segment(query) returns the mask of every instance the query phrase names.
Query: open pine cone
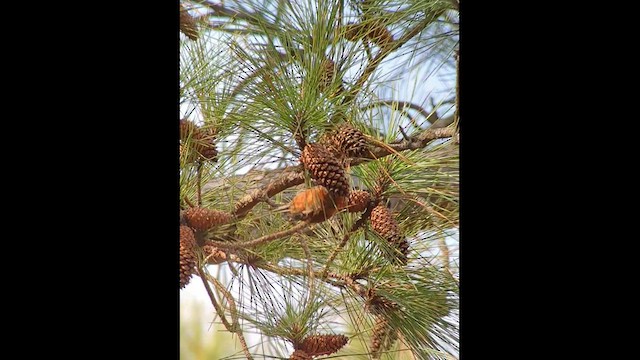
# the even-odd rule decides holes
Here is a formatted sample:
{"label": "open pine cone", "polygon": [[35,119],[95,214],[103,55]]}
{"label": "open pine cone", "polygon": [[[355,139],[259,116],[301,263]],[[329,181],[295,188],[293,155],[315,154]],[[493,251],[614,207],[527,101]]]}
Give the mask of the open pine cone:
{"label": "open pine cone", "polygon": [[[180,119],[180,139],[182,143],[186,143],[188,139],[192,149],[196,152],[191,154],[186,162],[188,163],[195,162],[200,156],[201,160],[217,161],[217,155],[218,153],[215,144],[216,136],[210,128],[202,128],[190,121],[185,119]],[[187,151],[184,145],[181,149],[181,156],[185,156],[182,153]]]}
{"label": "open pine cone", "polygon": [[327,188],[333,195],[342,196],[347,196],[349,193],[349,183],[341,163],[325,146],[317,143],[312,143],[306,145],[302,153],[300,160],[308,171],[313,179],[319,184]]}
{"label": "open pine cone", "polygon": [[326,335],[312,335],[305,338],[299,348],[311,356],[315,356],[328,355],[338,351],[347,344],[348,338],[343,335],[333,335],[330,334]]}
{"label": "open pine cone", "polygon": [[385,239],[400,252],[397,259],[402,264],[406,264],[407,260],[408,248],[409,245],[406,239],[401,233],[397,222],[388,208],[383,204],[379,204],[372,210],[370,220],[372,229]]}
{"label": "open pine cone", "polygon": [[191,208],[185,211],[184,216],[186,223],[192,228],[197,231],[206,231],[214,227],[230,222],[233,218],[231,214],[219,210],[203,208]]}
{"label": "open pine cone", "polygon": [[195,271],[197,260],[197,256],[195,252],[196,244],[194,234],[192,229],[186,226],[180,226],[180,289],[184,288],[189,283],[192,276]]}
{"label": "open pine cone", "polygon": [[295,350],[290,357],[289,360],[310,360],[313,358],[312,357],[302,350]]}
{"label": "open pine cone", "polygon": [[352,190],[349,195],[346,209],[349,212],[361,212],[365,210],[371,201],[371,197],[369,192],[362,190]]}

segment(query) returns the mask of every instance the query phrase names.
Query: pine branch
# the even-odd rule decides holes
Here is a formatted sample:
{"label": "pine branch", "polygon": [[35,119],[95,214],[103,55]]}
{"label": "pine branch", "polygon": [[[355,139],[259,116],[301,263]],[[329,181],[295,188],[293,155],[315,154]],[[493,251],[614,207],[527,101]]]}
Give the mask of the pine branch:
{"label": "pine branch", "polygon": [[454,122],[455,118],[455,115],[451,115],[444,118],[442,118],[434,122],[429,128],[430,129],[442,128],[446,127],[450,125]]}
{"label": "pine branch", "polygon": [[205,244],[226,249],[245,249],[261,245],[274,240],[290,235],[303,229],[311,224],[307,221],[303,221],[286,230],[270,234],[251,241],[243,242],[230,242],[208,241]]}
{"label": "pine branch", "polygon": [[[236,304],[232,296],[217,280],[206,273],[200,265],[197,269],[200,277],[203,282],[205,288],[216,311],[227,331],[237,334],[242,347],[243,347],[243,351],[248,360],[254,360],[249,351],[238,321]],[[230,305],[231,315],[233,324],[229,323],[224,314],[224,311],[220,305],[216,300],[212,290],[209,285],[209,281],[212,281],[218,290],[224,293]]]}
{"label": "pine branch", "polygon": [[[265,171],[265,174],[278,174],[279,176],[262,187],[249,192],[236,203],[233,214],[239,218],[244,216],[255,206],[266,199],[270,198],[287,189],[304,183],[304,174],[302,165],[296,165],[283,168],[282,169]],[[454,129],[448,128],[433,128],[434,124],[432,127],[399,143],[390,143],[388,148],[377,147],[372,149],[371,153],[353,161],[350,166],[355,166],[374,159],[379,159],[392,154],[394,151],[413,150],[425,147],[432,141],[436,139],[452,137],[454,134]],[[202,188],[209,189],[215,188],[207,184]]]}
{"label": "pine branch", "polygon": [[[366,288],[358,283],[352,278],[346,275],[329,272],[324,277],[324,273],[317,271],[312,274],[317,278],[333,286],[341,288],[349,288],[358,294],[364,297],[368,294]],[[282,276],[286,275],[293,276],[309,276],[308,272],[301,269],[291,268],[287,268],[265,263],[261,263],[254,266]]]}
{"label": "pine branch", "polygon": [[235,329],[231,323],[229,323],[225,316],[224,311],[218,303],[208,282],[206,274],[200,265],[197,268],[199,276],[203,283],[206,291],[209,296],[210,300],[222,322],[226,329],[231,332],[234,332]]}
{"label": "pine branch", "polygon": [[226,298],[229,303],[229,307],[235,331],[229,331],[231,332],[235,332],[238,336],[240,342],[246,357],[249,360],[254,360],[248,349],[248,347],[241,330],[240,324],[238,320],[238,316],[237,307],[234,299],[231,293],[215,278],[207,274],[207,278],[212,281],[218,290],[224,294]]}
{"label": "pine branch", "polygon": [[[409,8],[387,21],[388,25],[405,27],[403,32],[386,42],[376,43],[378,51],[365,60],[363,48],[357,48],[353,61],[362,62],[352,88],[334,99],[322,92],[299,96],[300,76],[316,76],[315,50],[327,52],[327,42],[337,38],[328,33],[336,23],[332,16],[326,31],[325,12],[313,7],[277,0],[277,14],[272,14],[275,2],[191,0],[189,5],[201,4],[203,31],[207,25],[214,31],[241,34],[239,41],[212,45],[229,45],[229,61],[207,54],[196,54],[199,48],[182,44],[189,55],[194,75],[185,75],[190,85],[197,89],[198,98],[184,100],[209,104],[194,115],[215,123],[218,118],[226,124],[220,135],[221,161],[216,168],[206,168],[201,179],[182,170],[181,187],[198,206],[223,207],[234,216],[234,222],[201,233],[214,240],[204,240],[206,256],[197,269],[217,313],[228,332],[237,333],[246,359],[252,359],[240,327],[239,317],[245,327],[251,322],[265,336],[280,336],[269,328],[281,326],[284,332],[292,330],[269,321],[271,313],[259,303],[279,309],[278,296],[262,295],[262,291],[279,290],[288,281],[302,287],[313,300],[333,310],[341,309],[339,295],[349,295],[344,304],[378,306],[386,300],[399,305],[398,315],[381,310],[395,329],[407,336],[409,346],[419,358],[425,358],[422,349],[451,334],[443,311],[456,304],[440,299],[440,287],[447,291],[449,282],[439,276],[450,274],[449,268],[399,268],[386,263],[368,237],[357,234],[370,218],[371,204],[350,227],[340,230],[336,245],[306,237],[332,236],[328,224],[288,223],[274,213],[274,207],[283,207],[276,195],[292,188],[301,188],[307,178],[303,165],[289,165],[298,151],[287,147],[292,143],[295,125],[305,129],[303,141],[318,141],[329,125],[330,114],[339,112],[344,115],[339,122],[351,122],[360,127],[366,124],[357,118],[359,104],[352,103],[390,57],[403,61],[401,46],[420,47],[425,29],[445,12],[440,1],[409,2]],[[370,190],[379,171],[395,184],[404,200],[416,198],[424,203],[428,212],[437,215],[439,200],[456,209],[456,194],[449,188],[456,185],[456,147],[447,143],[432,150],[402,155],[403,151],[425,148],[435,140],[451,138],[456,144],[460,136],[450,124],[459,122],[457,82],[454,115],[441,119],[413,101],[379,101],[365,106],[397,106],[416,128],[390,144],[368,135],[370,154],[360,158],[348,158],[354,172],[351,177]],[[239,297],[233,298],[224,281],[211,276],[204,265],[225,263],[231,268],[240,284]],[[418,211],[421,216],[406,229],[407,234],[431,229],[434,218],[415,205],[406,211]],[[267,65],[273,58],[262,54],[281,45],[290,48],[297,44],[314,53],[305,56],[273,53],[276,69]],[[312,314],[326,311],[313,308],[303,317],[294,310],[291,320],[302,328],[314,325],[317,320]],[[434,170],[425,181],[413,181],[416,169]],[[290,269],[276,260],[291,256],[297,260]],[[247,169],[259,169],[276,164],[277,169],[236,174]],[[339,1],[326,3],[329,8],[355,5]],[[389,155],[398,155],[397,161],[371,162]],[[298,110],[309,116],[306,123],[296,122]],[[245,284],[243,269],[257,271]],[[302,297],[292,307],[310,308]],[[237,126],[252,133],[251,139],[236,131]],[[239,57],[232,56],[236,45],[244,51]],[[223,70],[233,75],[219,79],[216,74]],[[314,34],[310,44],[303,39],[308,31]],[[245,303],[244,291],[251,292],[250,304]],[[345,254],[345,264],[334,263]],[[272,282],[279,274],[282,285]],[[422,116],[430,123],[425,130]],[[451,344],[455,348],[457,340],[453,335]],[[294,22],[296,26],[285,24],[285,20]],[[338,54],[334,51],[331,58],[337,60]],[[407,21],[393,21],[401,16]],[[283,44],[287,38],[295,43]],[[447,36],[436,26],[435,31]],[[382,350],[390,347],[384,342]]]}
{"label": "pine branch", "polygon": [[283,191],[291,187],[304,183],[304,174],[301,168],[296,166],[299,170],[296,172],[288,172],[287,170],[294,170],[289,168],[282,170],[287,173],[282,174],[279,178],[271,182],[265,187],[261,189],[256,189],[250,192],[237,202],[233,213],[238,217],[241,217],[245,215],[256,205],[265,198],[270,198]]}
{"label": "pine branch", "polygon": [[388,144],[388,147],[376,147],[370,151],[370,154],[366,154],[360,158],[355,160],[350,164],[354,166],[365,162],[369,159],[379,159],[397,152],[408,150],[414,150],[426,147],[430,142],[437,139],[454,137],[455,133],[455,129],[451,128],[429,128],[409,138],[411,140],[403,140],[397,143]]}

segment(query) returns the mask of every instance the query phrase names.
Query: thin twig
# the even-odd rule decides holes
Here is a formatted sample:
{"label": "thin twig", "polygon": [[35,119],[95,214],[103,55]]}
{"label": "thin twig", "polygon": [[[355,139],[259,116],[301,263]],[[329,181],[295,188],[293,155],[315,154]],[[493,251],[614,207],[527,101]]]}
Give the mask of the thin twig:
{"label": "thin twig", "polygon": [[[446,241],[445,236],[441,236],[439,240],[439,244],[443,265],[446,271],[450,272],[449,269],[449,264],[450,260],[449,255],[449,249],[446,243]],[[441,235],[445,235],[442,233],[441,231]]]}
{"label": "thin twig", "polygon": [[264,198],[270,198],[282,191],[291,187],[304,183],[304,175],[301,166],[299,172],[286,172],[277,179],[268,184],[264,189],[257,189],[249,193],[239,200],[235,207],[234,213],[237,217],[241,217],[245,215]]}
{"label": "thin twig", "polygon": [[416,136],[412,136],[410,141],[405,140],[398,143],[394,143],[388,144],[388,147],[376,147],[370,150],[370,153],[363,155],[363,157],[356,159],[351,163],[353,166],[369,161],[365,159],[379,159],[393,153],[405,150],[414,150],[422,148],[432,141],[436,139],[453,137],[455,134],[455,129],[451,128],[434,128],[436,129],[429,128]]}
{"label": "thin twig", "polygon": [[[236,203],[233,214],[239,218],[245,216],[252,208],[265,199],[270,198],[283,191],[294,186],[304,183],[304,174],[302,165],[285,167],[276,171],[279,175],[276,179],[271,181],[264,187],[250,191]],[[453,129],[436,127],[435,124],[428,129],[416,135],[410,137],[410,141],[405,140],[398,143],[394,143],[388,144],[386,148],[380,147],[373,148],[370,153],[351,162],[351,166],[355,166],[369,161],[372,159],[378,159],[403,150],[413,150],[425,147],[429,143],[435,139],[453,137]]]}
{"label": "thin twig", "polygon": [[272,209],[275,209],[280,207],[280,205],[279,205],[269,198],[269,197],[266,196],[261,200],[267,203]]}
{"label": "thin twig", "polygon": [[208,241],[207,244],[212,245],[216,247],[228,249],[245,249],[257,246],[286,236],[292,234],[305,228],[311,224],[307,221],[302,221],[289,229],[267,235],[251,241],[243,242],[228,242]]}
{"label": "thin twig", "polygon": [[194,208],[197,206],[193,205],[193,203],[186,197],[183,198],[183,199],[187,204],[188,205],[192,208]]}
{"label": "thin twig", "polygon": [[[367,291],[366,288],[358,283],[352,278],[346,275],[329,272],[326,277],[323,278],[321,272],[314,272],[314,276],[331,285],[342,288],[348,287],[361,296],[366,296]],[[308,275],[306,270],[304,270],[293,268],[285,268],[265,263],[262,263],[255,266],[279,275],[304,276]]]}
{"label": "thin twig", "polygon": [[455,116],[451,115],[444,118],[439,119],[433,123],[432,124],[429,128],[429,129],[442,128],[446,127],[453,123],[455,119]]}
{"label": "thin twig", "polygon": [[459,97],[460,99],[459,90],[459,52],[457,49],[455,53],[456,69],[456,75],[455,94],[456,92],[455,99],[455,109],[454,116],[455,122],[459,124]]}
{"label": "thin twig", "polygon": [[231,315],[234,327],[234,331],[228,330],[238,335],[238,337],[246,357],[250,360],[254,360],[252,356],[248,349],[248,347],[245,340],[238,320],[237,309],[235,301],[231,293],[215,278],[211,276],[207,275],[208,279],[213,282],[217,289],[224,294],[229,304],[229,308]]}
{"label": "thin twig", "polygon": [[215,278],[209,274],[205,274],[208,280],[212,282],[218,291],[223,293],[225,297],[229,303],[229,308],[233,324],[236,328],[238,325],[238,321],[237,310],[235,302],[232,296],[226,288]]}
{"label": "thin twig", "polygon": [[398,125],[400,131],[406,141],[410,141],[411,140],[410,138],[405,131],[402,126]]}
{"label": "thin twig", "polygon": [[214,295],[208,283],[207,277],[205,273],[202,268],[198,265],[197,269],[200,277],[203,282],[205,288],[215,309],[223,324],[228,331],[233,332],[233,326],[227,320],[224,314],[223,310],[216,300]]}

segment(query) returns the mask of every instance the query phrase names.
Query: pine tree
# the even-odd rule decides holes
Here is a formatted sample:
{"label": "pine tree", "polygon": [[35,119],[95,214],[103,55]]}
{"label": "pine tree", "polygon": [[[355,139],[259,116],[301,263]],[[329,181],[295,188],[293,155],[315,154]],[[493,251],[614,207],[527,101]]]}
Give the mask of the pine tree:
{"label": "pine tree", "polygon": [[[313,359],[324,356],[348,356],[355,359],[449,359],[458,357],[458,287],[455,244],[458,225],[458,128],[457,93],[458,0],[319,0],[297,1],[271,0],[181,1],[180,70],[180,161],[181,287],[203,286],[216,310],[216,320],[239,341],[241,349],[230,349],[234,358],[258,359],[273,356],[292,359]],[[434,91],[435,77],[439,78],[445,91]]]}

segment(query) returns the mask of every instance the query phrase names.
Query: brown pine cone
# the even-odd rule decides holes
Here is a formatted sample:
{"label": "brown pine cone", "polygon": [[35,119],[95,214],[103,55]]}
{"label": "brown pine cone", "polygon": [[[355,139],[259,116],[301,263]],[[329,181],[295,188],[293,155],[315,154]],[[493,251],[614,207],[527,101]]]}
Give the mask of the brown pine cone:
{"label": "brown pine cone", "polygon": [[371,341],[370,352],[372,359],[380,359],[381,353],[390,349],[393,345],[397,339],[397,331],[393,330],[389,325],[388,321],[385,317],[381,316],[376,316],[376,323],[373,330]]}
{"label": "brown pine cone", "polygon": [[384,315],[388,313],[399,309],[399,305],[397,303],[377,294],[373,288],[367,291],[367,296],[365,300],[365,309],[371,313],[377,315]]}
{"label": "brown pine cone", "polygon": [[365,210],[369,204],[371,199],[369,192],[362,190],[352,190],[349,195],[346,209],[349,212],[361,212]]}
{"label": "brown pine cone", "polygon": [[180,226],[180,289],[184,288],[189,283],[192,276],[195,271],[197,260],[197,256],[195,252],[196,244],[194,234],[192,229],[186,226]]}
{"label": "brown pine cone", "polygon": [[302,153],[300,160],[308,171],[313,179],[320,185],[325,187],[334,195],[346,197],[349,193],[349,183],[341,163],[325,146],[316,143],[306,145]]}
{"label": "brown pine cone", "polygon": [[191,208],[185,211],[184,216],[186,223],[192,228],[197,231],[206,231],[216,226],[228,223],[233,219],[232,215],[226,212],[213,209],[201,208]]}
{"label": "brown pine cone", "polygon": [[[368,154],[368,144],[365,136],[360,130],[356,129],[347,123],[337,126],[333,131],[327,132],[320,137],[319,142],[335,157],[346,164],[348,164],[347,158],[361,157]],[[342,165],[345,167],[348,165]]]}
{"label": "brown pine cone", "polygon": [[321,64],[321,74],[318,86],[320,91],[323,92],[329,87],[330,87],[332,83],[335,70],[335,64],[332,60],[328,58],[324,58]]}
{"label": "brown pine cone", "polygon": [[[217,155],[218,153],[215,144],[216,137],[213,131],[209,128],[202,128],[190,121],[185,119],[180,119],[180,138],[183,143],[187,142],[195,152],[194,156],[193,156],[186,160],[188,164],[197,160],[199,155],[204,160],[217,161]],[[181,149],[181,155],[185,150]]]}
{"label": "brown pine cone", "polygon": [[364,35],[363,27],[358,23],[350,23],[343,27],[344,31],[343,34],[346,39],[353,42],[357,41],[363,37]]}
{"label": "brown pine cone", "polygon": [[190,121],[186,119],[180,119],[179,123],[180,135],[180,140],[182,141],[186,141],[197,129],[197,125]]}
{"label": "brown pine cone", "polygon": [[329,355],[339,350],[348,343],[348,338],[343,335],[313,335],[305,338],[299,348],[311,356]]}
{"label": "brown pine cone", "polygon": [[180,16],[179,25],[180,31],[184,33],[189,39],[194,40],[198,39],[198,32],[195,19],[193,18],[183,6],[184,5],[180,4]]}
{"label": "brown pine cone", "polygon": [[370,220],[372,229],[391,244],[398,249],[399,253],[397,259],[403,264],[407,264],[408,244],[404,236],[400,232],[398,224],[389,210],[384,204],[379,204],[372,210]]}
{"label": "brown pine cone", "polygon": [[313,358],[312,357],[302,350],[295,350],[290,357],[289,360],[310,360]]}
{"label": "brown pine cone", "polygon": [[195,150],[206,160],[215,161],[218,153],[215,144],[215,136],[210,129],[203,130],[201,127],[197,133],[196,131],[194,140],[195,144]]}
{"label": "brown pine cone", "polygon": [[365,35],[370,41],[374,43],[381,48],[385,47],[389,44],[394,41],[393,37],[381,21],[366,22],[366,26]]}
{"label": "brown pine cone", "polygon": [[333,136],[335,147],[342,152],[348,157],[355,157],[364,155],[367,151],[367,141],[363,133],[359,130],[348,124],[341,124],[334,132]]}

